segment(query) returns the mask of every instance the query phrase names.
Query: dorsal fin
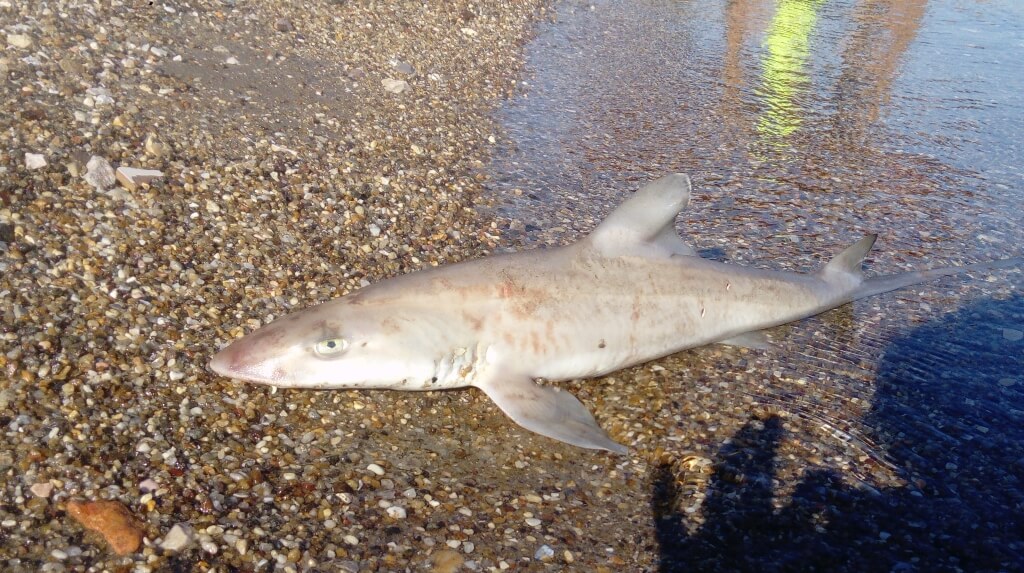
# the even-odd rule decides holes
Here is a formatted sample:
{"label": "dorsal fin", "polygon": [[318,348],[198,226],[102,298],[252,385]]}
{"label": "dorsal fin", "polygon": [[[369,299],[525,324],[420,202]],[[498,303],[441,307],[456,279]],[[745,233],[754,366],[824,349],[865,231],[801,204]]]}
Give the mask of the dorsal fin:
{"label": "dorsal fin", "polygon": [[679,237],[674,228],[674,222],[679,212],[689,204],[691,189],[690,178],[685,174],[677,173],[662,177],[643,187],[611,213],[591,234],[587,239],[598,251],[606,256],[620,256],[624,255],[666,257],[674,255],[696,256],[696,251]]}

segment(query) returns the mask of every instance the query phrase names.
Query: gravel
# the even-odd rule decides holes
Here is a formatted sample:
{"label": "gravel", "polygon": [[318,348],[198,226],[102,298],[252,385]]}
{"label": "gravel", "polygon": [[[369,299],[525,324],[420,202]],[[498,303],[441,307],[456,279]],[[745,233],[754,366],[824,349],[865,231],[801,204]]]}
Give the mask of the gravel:
{"label": "gravel", "polygon": [[[598,384],[567,383],[615,438],[631,446],[629,458],[582,450],[520,430],[476,390],[430,393],[276,391],[219,378],[206,369],[210,357],[226,343],[285,313],[336,297],[386,277],[495,252],[510,245],[498,229],[531,232],[537,227],[489,215],[484,169],[503,136],[491,115],[522,78],[522,49],[535,21],[552,17],[541,0],[494,4],[339,1],[40,2],[0,1],[0,68],[7,96],[0,104],[0,471],[0,558],[11,571],[113,570],[386,571],[652,571],[658,569],[659,543],[673,543],[704,523],[709,484],[748,480],[740,461],[758,446],[775,453],[777,481],[794,484],[805,459],[874,464],[871,485],[844,475],[850,492],[907,484],[857,439],[779,440],[773,423],[798,436],[841,433],[840,421],[777,411],[759,397],[783,392],[804,397],[806,378],[746,350],[713,348],[608,376]],[[68,512],[100,501],[144,540],[120,557],[101,534],[85,530]],[[115,168],[158,170],[163,176],[127,189],[115,181]],[[843,400],[845,420],[863,416],[868,400],[856,395]],[[889,547],[914,531],[889,532],[867,521],[871,542],[887,532]],[[793,492],[782,490],[754,507],[786,507]],[[835,346],[788,348],[788,353],[828,356]],[[850,324],[825,324],[826,335],[850,337]],[[854,377],[874,378],[874,370],[846,363]],[[746,400],[728,394],[741,380],[752,393]],[[1000,388],[1020,388],[1020,380],[1002,375]],[[826,372],[815,382],[828,389],[835,373]],[[716,547],[693,535],[689,548]],[[1019,340],[1021,331],[1009,328],[1005,340]],[[735,516],[728,500],[717,508]]]}

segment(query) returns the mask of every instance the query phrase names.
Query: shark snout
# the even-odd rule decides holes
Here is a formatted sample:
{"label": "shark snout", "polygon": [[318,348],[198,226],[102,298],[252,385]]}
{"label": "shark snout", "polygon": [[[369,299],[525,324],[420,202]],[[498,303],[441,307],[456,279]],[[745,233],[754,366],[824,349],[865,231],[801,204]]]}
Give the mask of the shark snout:
{"label": "shark snout", "polygon": [[217,374],[230,377],[235,363],[234,356],[235,353],[231,351],[231,346],[229,345],[214,355],[209,364],[211,370]]}
{"label": "shark snout", "polygon": [[265,352],[260,350],[261,345],[248,336],[230,344],[214,355],[209,364],[211,371],[223,376],[257,383],[274,384],[280,381],[282,374]]}

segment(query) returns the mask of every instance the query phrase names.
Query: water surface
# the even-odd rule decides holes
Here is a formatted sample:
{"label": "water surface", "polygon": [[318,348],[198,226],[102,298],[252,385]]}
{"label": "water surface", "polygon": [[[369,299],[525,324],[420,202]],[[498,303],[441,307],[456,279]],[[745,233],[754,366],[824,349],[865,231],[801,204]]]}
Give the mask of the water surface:
{"label": "water surface", "polygon": [[[671,171],[690,172],[695,184],[694,200],[677,225],[705,257],[807,272],[868,231],[881,237],[866,266],[871,275],[1020,255],[1024,228],[1024,4],[1011,0],[696,0],[684,2],[562,2],[528,49],[527,78],[520,93],[498,115],[508,137],[489,170],[497,212],[511,221],[507,234],[518,247],[567,243],[589,231],[611,208],[646,181]],[[713,459],[735,457],[735,440],[750,434],[751,416],[772,413],[786,422],[772,436],[770,474],[777,518],[790,496],[828,486],[850,499],[883,499],[900,539],[875,550],[879,560],[862,566],[934,570],[971,563],[978,570],[1003,568],[1024,552],[1009,532],[1020,531],[1024,494],[1024,299],[1021,272],[1000,272],[965,280],[950,279],[866,300],[777,331],[778,349],[757,353],[717,348],[701,349],[658,362],[671,373],[657,390],[612,389],[608,392],[665,392],[639,399],[695,399],[712,426],[677,415],[666,421],[665,450],[696,450]],[[715,495],[735,499],[738,493],[713,481],[702,509],[663,532],[670,541],[689,531],[688,542],[715,542]],[[865,548],[879,538],[824,527],[805,547],[823,541]],[[971,534],[957,534],[954,525],[967,519],[979,525]],[[943,549],[940,539],[959,538],[957,549]],[[669,486],[671,504],[687,505]],[[846,487],[821,477],[834,471]],[[867,530],[871,519],[846,518]]]}

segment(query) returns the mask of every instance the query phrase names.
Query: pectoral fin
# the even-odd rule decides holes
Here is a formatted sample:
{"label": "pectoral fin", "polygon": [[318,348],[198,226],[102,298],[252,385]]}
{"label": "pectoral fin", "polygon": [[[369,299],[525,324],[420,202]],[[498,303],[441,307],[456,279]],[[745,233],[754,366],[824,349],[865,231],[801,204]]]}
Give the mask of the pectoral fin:
{"label": "pectoral fin", "polygon": [[590,412],[571,393],[552,387],[542,387],[528,377],[515,377],[491,381],[478,385],[495,403],[500,409],[521,426],[536,433],[580,447],[606,450],[620,454],[627,454],[627,448],[611,440],[607,433],[599,427]]}
{"label": "pectoral fin", "polygon": [[768,350],[772,348],[773,344],[764,331],[752,331],[737,335],[727,339],[722,340],[718,342],[720,344],[758,350]]}

